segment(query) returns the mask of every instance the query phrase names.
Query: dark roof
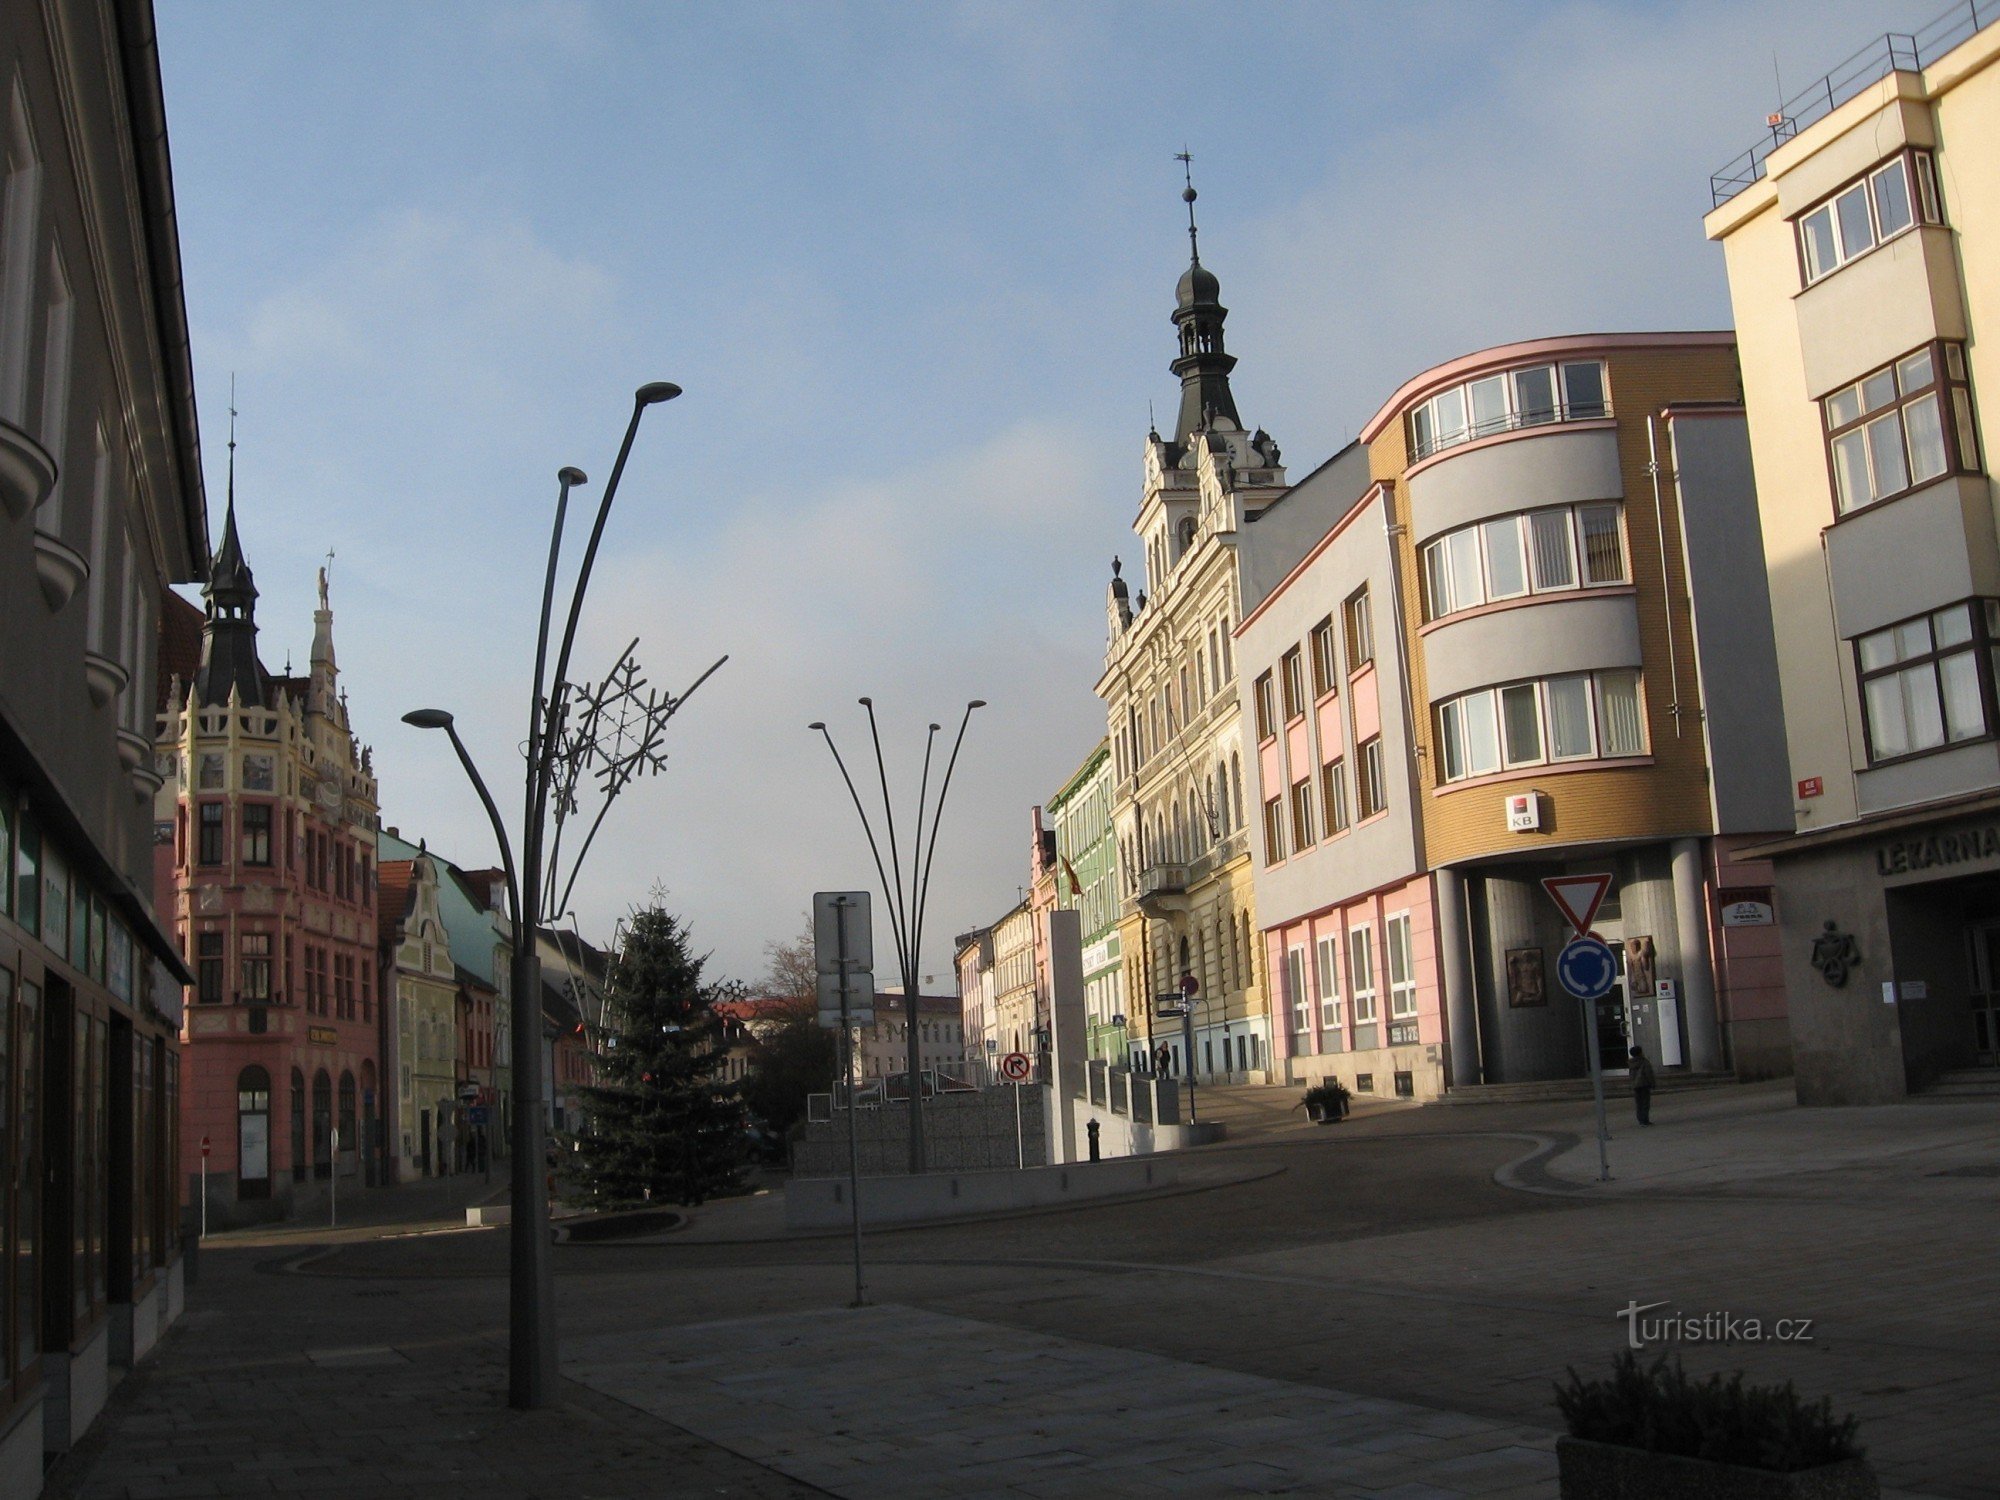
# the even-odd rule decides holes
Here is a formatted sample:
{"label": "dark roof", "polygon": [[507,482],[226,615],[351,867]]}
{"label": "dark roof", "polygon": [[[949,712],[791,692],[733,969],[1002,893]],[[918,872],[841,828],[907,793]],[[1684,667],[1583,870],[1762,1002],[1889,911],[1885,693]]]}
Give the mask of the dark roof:
{"label": "dark roof", "polygon": [[[920,993],[918,997],[918,1010],[920,1015],[927,1013],[958,1015],[962,1014],[962,1000],[956,995],[928,995]],[[906,997],[899,991],[883,991],[878,989],[876,996],[877,1009],[902,1009]]]}

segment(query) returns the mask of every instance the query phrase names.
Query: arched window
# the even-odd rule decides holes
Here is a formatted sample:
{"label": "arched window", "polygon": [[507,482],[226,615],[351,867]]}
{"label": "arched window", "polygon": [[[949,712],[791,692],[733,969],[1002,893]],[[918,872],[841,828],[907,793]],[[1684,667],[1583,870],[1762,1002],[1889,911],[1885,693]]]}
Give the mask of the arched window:
{"label": "arched window", "polygon": [[324,1179],[331,1174],[331,1133],[333,1122],[332,1082],[327,1071],[321,1068],[314,1076],[312,1132],[314,1172],[315,1177]]}
{"label": "arched window", "polygon": [[1233,791],[1234,825],[1239,829],[1245,826],[1245,820],[1240,759],[1240,753],[1232,752],[1231,761],[1231,780]]}
{"label": "arched window", "polygon": [[342,1071],[339,1087],[338,1139],[341,1150],[355,1150],[358,1145],[356,1130],[356,1106],[357,1100],[356,1081],[352,1071]]}
{"label": "arched window", "polygon": [[1197,533],[1197,520],[1193,517],[1185,517],[1180,522],[1177,529],[1177,535],[1179,546],[1178,556],[1183,556],[1193,547]]}
{"label": "arched window", "polygon": [[237,1154],[238,1196],[243,1199],[270,1197],[269,1117],[270,1113],[270,1076],[262,1066],[251,1065],[242,1069],[237,1080],[239,1140]]}
{"label": "arched window", "polygon": [[306,1083],[301,1069],[293,1068],[291,1072],[290,1128],[291,1136],[290,1147],[293,1181],[305,1181],[309,1159],[306,1128]]}

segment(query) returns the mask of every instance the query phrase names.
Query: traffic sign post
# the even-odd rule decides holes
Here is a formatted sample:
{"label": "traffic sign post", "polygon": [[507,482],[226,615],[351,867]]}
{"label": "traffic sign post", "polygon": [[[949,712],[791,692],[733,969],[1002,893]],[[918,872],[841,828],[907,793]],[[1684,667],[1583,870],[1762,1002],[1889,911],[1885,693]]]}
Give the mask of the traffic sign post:
{"label": "traffic sign post", "polygon": [[[1616,961],[1608,945],[1593,935],[1584,934],[1572,940],[1559,954],[1557,966],[1558,979],[1565,991],[1582,1003],[1585,1016],[1586,1044],[1596,1112],[1601,1182],[1611,1181],[1608,1159],[1608,1128],[1603,1083],[1597,1003],[1613,989],[1617,976]],[[1602,890],[1590,904],[1591,916],[1602,897]],[[1565,914],[1574,917],[1565,905]]]}
{"label": "traffic sign post", "polygon": [[205,1240],[207,1225],[207,1208],[206,1179],[207,1161],[210,1154],[210,1138],[205,1134],[201,1139],[200,1149],[201,1165],[201,1177],[200,1194],[201,1200],[200,1229],[200,1237]]}
{"label": "traffic sign post", "polygon": [[1024,1134],[1021,1099],[1021,1085],[1031,1074],[1033,1064],[1026,1053],[1012,1052],[1001,1057],[998,1069],[1001,1076],[1010,1086],[1013,1092],[1017,1142],[1017,1170],[1025,1168]]}
{"label": "traffic sign post", "polygon": [[337,1200],[338,1156],[340,1141],[339,1131],[336,1125],[330,1132],[329,1199],[329,1227],[337,1227]]}
{"label": "traffic sign post", "polygon": [[[872,938],[868,892],[815,892],[814,923],[821,1024],[837,1023],[840,1033],[843,1076],[847,1084],[847,1120],[850,1175],[849,1192],[855,1288],[854,1308],[866,1305],[863,1271],[858,1161],[857,1110],[853,1080],[854,1009],[853,998],[860,982],[866,981],[869,1019],[873,1020]],[[830,1011],[826,1003],[830,989],[838,1007]],[[849,925],[858,916],[858,925]]]}

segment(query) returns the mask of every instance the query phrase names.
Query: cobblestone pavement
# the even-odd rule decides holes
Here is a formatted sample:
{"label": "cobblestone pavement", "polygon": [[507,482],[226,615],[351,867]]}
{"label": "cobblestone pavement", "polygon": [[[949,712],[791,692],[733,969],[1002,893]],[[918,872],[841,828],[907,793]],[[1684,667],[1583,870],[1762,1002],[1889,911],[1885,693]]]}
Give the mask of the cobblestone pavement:
{"label": "cobblestone pavement", "polygon": [[1543,1431],[900,1307],[875,1306],[712,1323],[578,1341],[565,1367],[580,1381],[643,1409],[674,1418],[738,1451],[843,1496],[1018,1500],[1029,1497],[1274,1494],[1323,1496],[1540,1497],[1551,1493],[1555,1471],[1551,1434]]}
{"label": "cobblestone pavement", "polygon": [[[1614,1191],[1597,1191],[1588,1110],[1565,1106],[1392,1110],[1331,1129],[1281,1128],[1215,1152],[1260,1170],[1197,1191],[867,1237],[868,1317],[928,1333],[801,1349],[799,1380],[824,1392],[783,1417],[790,1456],[773,1451],[746,1323],[789,1339],[872,1325],[834,1317],[854,1291],[846,1240],[773,1235],[770,1201],[708,1205],[693,1232],[652,1243],[558,1246],[558,1312],[572,1372],[636,1395],[652,1366],[675,1396],[646,1402],[679,1429],[601,1391],[565,1384],[569,1415],[514,1416],[499,1408],[504,1233],[368,1234],[209,1250],[187,1327],[118,1396],[83,1494],[253,1494],[279,1469],[240,1467],[239,1455],[295,1467],[328,1490],[596,1494],[932,1494],[938,1446],[917,1431],[928,1418],[999,1459],[996,1433],[1013,1432],[1047,1463],[1012,1479],[1060,1493],[1146,1493],[1103,1467],[1161,1406],[1201,1472],[1158,1481],[1168,1493],[1256,1494],[1288,1476],[1257,1467],[1300,1435],[1300,1412],[1360,1399],[1407,1428],[1429,1416],[1486,1424],[1471,1438],[1554,1428],[1551,1386],[1568,1365],[1600,1370],[1626,1341],[1625,1306],[1665,1300],[1669,1312],[1813,1320],[1809,1342],[1672,1343],[1693,1371],[1742,1368],[1855,1411],[1885,1486],[1905,1494],[2000,1497],[1990,1415],[2000,1404],[1992,1326],[2000,1310],[2000,1109],[1989,1104],[1882,1111],[1796,1111],[1770,1088],[1677,1097],[1661,1128],[1643,1134],[1614,1120]],[[667,1373],[695,1355],[725,1362],[738,1410]],[[914,1412],[917,1425],[884,1437],[854,1414]],[[1064,1414],[1089,1405],[1099,1436],[1083,1449]],[[1486,1479],[1437,1471],[1424,1484],[1484,1494]],[[792,1463],[819,1450],[852,1466],[835,1474]],[[1344,1468],[1315,1478],[1338,1488],[1364,1478]],[[961,1361],[996,1372],[985,1384],[966,1381]],[[825,1489],[771,1471],[765,1457]]]}

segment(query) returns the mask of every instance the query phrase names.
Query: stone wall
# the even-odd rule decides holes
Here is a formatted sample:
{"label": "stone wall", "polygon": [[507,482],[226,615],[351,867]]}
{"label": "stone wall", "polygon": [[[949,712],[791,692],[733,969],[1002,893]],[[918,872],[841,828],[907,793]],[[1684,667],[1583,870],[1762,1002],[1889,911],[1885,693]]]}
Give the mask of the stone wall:
{"label": "stone wall", "polygon": [[[946,1094],[922,1102],[927,1169],[934,1171],[973,1171],[1048,1163],[1046,1088],[1030,1085],[1020,1090],[1020,1150],[1018,1159],[1014,1089],[1002,1086],[971,1093]],[[881,1106],[863,1106],[855,1116],[860,1173],[865,1176],[907,1172],[909,1161],[909,1114],[907,1101],[892,1101]],[[792,1173],[800,1178],[845,1176],[849,1169],[847,1111],[838,1109],[832,1122],[806,1122],[792,1141]]]}

